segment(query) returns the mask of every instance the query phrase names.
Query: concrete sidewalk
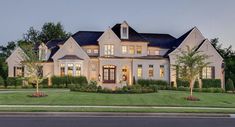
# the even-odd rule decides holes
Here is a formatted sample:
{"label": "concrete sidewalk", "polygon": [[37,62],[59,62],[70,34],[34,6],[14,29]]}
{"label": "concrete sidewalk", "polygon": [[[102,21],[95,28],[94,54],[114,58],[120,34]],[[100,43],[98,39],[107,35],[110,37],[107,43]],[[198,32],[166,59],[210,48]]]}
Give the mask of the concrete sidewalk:
{"label": "concrete sidewalk", "polygon": [[219,110],[235,110],[235,108],[231,108],[215,107],[177,107],[161,106],[94,106],[78,105],[0,105],[0,108],[112,108],[123,109],[121,108],[130,109],[141,109],[145,108],[160,109],[193,109],[210,110],[216,109]]}
{"label": "concrete sidewalk", "polygon": [[176,118],[222,118],[220,117],[227,118],[235,118],[234,115],[235,114],[214,114],[208,113],[210,114],[202,113],[124,113],[106,112],[0,112],[0,117],[157,117]]}

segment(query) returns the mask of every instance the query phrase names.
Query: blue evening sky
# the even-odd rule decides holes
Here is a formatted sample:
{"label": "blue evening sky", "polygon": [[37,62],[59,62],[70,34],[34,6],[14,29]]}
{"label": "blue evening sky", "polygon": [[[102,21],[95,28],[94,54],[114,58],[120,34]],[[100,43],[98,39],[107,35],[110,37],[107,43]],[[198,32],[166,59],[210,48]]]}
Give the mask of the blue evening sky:
{"label": "blue evening sky", "polygon": [[168,33],[176,37],[178,37],[196,25],[206,38],[212,38],[219,37],[221,42],[226,46],[231,44],[235,47],[235,0],[0,0],[0,45],[5,44],[9,41],[20,39],[30,26],[32,26],[38,29],[46,22],[61,22],[64,26],[66,31],[74,33],[80,30],[90,30],[103,31],[109,27],[107,26],[112,26],[125,20],[135,29],[140,32]]}

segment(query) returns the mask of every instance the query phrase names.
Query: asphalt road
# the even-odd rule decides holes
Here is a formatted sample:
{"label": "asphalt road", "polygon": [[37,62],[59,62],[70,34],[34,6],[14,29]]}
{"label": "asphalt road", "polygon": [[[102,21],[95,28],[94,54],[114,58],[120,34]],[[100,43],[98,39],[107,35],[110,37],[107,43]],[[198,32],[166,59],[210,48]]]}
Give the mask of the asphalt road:
{"label": "asphalt road", "polygon": [[14,116],[8,117],[4,116],[0,116],[0,127],[235,127],[235,119],[233,118],[189,118],[183,117],[185,118],[169,117],[170,118],[164,117],[130,117],[126,116],[122,117],[121,116],[115,117],[106,117],[102,116],[100,117],[44,117],[38,116],[34,117],[28,116]]}

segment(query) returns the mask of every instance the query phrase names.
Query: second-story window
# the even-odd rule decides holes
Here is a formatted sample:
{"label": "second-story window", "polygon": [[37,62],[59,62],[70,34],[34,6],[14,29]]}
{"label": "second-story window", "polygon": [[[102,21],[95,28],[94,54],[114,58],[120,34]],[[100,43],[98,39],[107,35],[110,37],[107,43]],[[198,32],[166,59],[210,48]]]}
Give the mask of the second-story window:
{"label": "second-story window", "polygon": [[127,52],[127,46],[122,46],[122,54],[126,54]]}
{"label": "second-story window", "polygon": [[159,50],[155,50],[155,55],[160,55],[160,51]]}
{"label": "second-story window", "polygon": [[142,54],[142,47],[141,46],[137,46],[137,54]]}
{"label": "second-story window", "polygon": [[97,54],[99,53],[98,49],[94,49],[94,53]]}
{"label": "second-story window", "polygon": [[92,53],[92,50],[91,49],[87,49],[87,53]]}
{"label": "second-story window", "polygon": [[104,45],[104,54],[108,56],[113,55],[114,55],[114,45]]}
{"label": "second-story window", "polygon": [[122,27],[122,39],[128,39],[128,28],[126,27]]}
{"label": "second-story window", "polygon": [[129,46],[129,54],[135,54],[135,47],[133,46]]}
{"label": "second-story window", "polygon": [[46,60],[46,49],[42,48],[41,50],[40,48],[40,55],[39,53],[40,57],[39,56],[40,59],[41,60]]}

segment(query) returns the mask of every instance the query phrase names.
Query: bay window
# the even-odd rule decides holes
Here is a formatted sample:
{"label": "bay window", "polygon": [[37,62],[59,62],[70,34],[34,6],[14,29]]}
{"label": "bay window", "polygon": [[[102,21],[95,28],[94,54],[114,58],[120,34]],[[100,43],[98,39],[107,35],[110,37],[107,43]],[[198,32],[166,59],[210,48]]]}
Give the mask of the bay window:
{"label": "bay window", "polygon": [[149,77],[153,77],[154,75],[154,70],[153,65],[149,65]]}
{"label": "bay window", "polygon": [[67,75],[69,76],[73,76],[73,64],[68,64],[67,67],[68,65],[67,70]]}
{"label": "bay window", "polygon": [[75,67],[75,76],[81,76],[81,65],[80,64],[76,64]]}
{"label": "bay window", "polygon": [[60,67],[60,74],[61,76],[65,76],[65,64],[61,64]]}
{"label": "bay window", "polygon": [[137,54],[142,54],[142,47],[141,46],[137,46]]}

